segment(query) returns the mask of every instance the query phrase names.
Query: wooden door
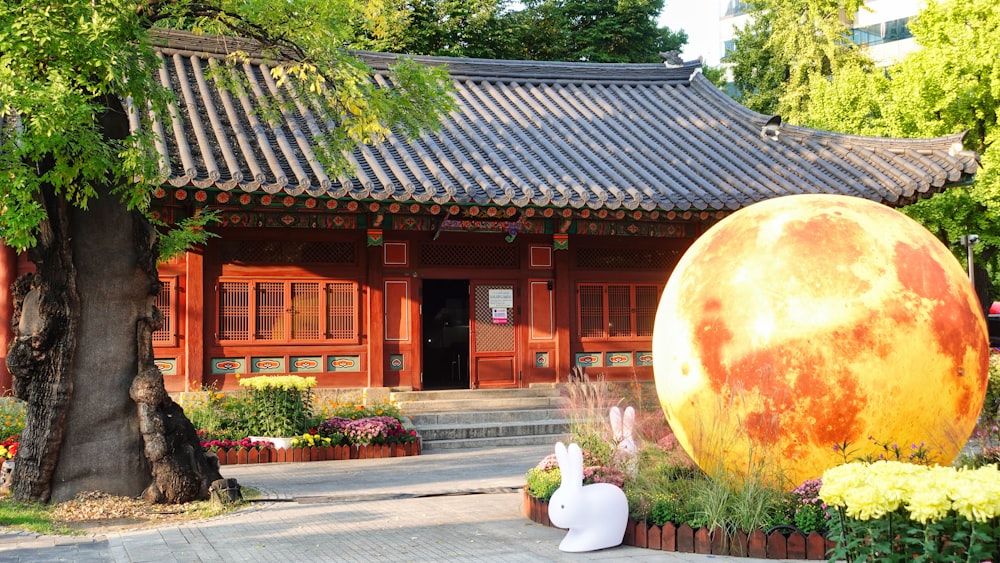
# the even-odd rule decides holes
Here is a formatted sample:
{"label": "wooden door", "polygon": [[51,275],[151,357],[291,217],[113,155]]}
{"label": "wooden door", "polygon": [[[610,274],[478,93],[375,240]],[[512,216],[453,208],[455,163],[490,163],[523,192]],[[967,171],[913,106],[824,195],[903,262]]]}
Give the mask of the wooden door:
{"label": "wooden door", "polygon": [[518,382],[516,366],[517,319],[515,317],[515,304],[516,288],[514,282],[472,281],[470,285],[472,319],[471,326],[471,384],[473,388],[493,388],[516,387]]}

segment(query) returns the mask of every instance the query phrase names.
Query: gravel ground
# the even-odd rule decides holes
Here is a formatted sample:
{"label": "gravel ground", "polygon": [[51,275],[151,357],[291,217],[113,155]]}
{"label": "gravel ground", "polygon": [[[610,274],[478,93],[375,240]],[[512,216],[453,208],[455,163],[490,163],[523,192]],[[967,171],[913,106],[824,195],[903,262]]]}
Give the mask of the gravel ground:
{"label": "gravel ground", "polygon": [[206,518],[208,502],[199,502],[174,505],[163,505],[151,504],[138,499],[123,497],[117,497],[95,492],[86,492],[79,495],[73,500],[58,504],[53,511],[52,516],[55,521],[73,530],[93,534],[142,528]]}

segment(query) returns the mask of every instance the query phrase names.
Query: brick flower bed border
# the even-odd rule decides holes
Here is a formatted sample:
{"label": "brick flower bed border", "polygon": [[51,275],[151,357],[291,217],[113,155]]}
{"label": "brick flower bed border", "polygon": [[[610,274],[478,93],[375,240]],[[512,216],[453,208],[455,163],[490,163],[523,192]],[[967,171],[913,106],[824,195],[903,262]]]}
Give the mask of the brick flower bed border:
{"label": "brick flower bed border", "polygon": [[[693,529],[688,523],[677,526],[671,523],[660,526],[648,524],[644,521],[639,522],[629,519],[626,529],[623,545],[666,551],[689,553],[723,555],[770,559],[827,560],[826,552],[836,546],[834,542],[815,532],[806,535],[796,530],[788,534],[778,531],[767,534],[760,530],[747,534],[739,531],[730,544],[723,534],[713,534],[706,528]],[[524,491],[524,508],[526,516],[536,523],[552,527],[548,517],[548,502],[533,497]]]}
{"label": "brick flower bed border", "polygon": [[221,465],[323,461],[355,459],[367,459],[412,456],[420,455],[421,445],[419,440],[411,443],[360,446],[354,445],[277,449],[271,447],[259,449],[226,449],[215,452]]}

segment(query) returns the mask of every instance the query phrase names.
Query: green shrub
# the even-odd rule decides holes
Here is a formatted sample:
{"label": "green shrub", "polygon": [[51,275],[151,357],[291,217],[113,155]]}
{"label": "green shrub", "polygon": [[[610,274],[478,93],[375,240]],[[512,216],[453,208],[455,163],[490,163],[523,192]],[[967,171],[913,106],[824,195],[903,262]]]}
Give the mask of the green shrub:
{"label": "green shrub", "polygon": [[561,484],[561,473],[558,467],[554,467],[547,469],[536,467],[531,469],[527,473],[527,491],[532,497],[543,500],[548,501]]}
{"label": "green shrub", "polygon": [[661,526],[669,522],[673,522],[684,521],[687,516],[687,510],[680,498],[672,494],[664,494],[660,493],[653,496],[650,502],[649,515],[648,520],[653,524]]}
{"label": "green shrub", "polygon": [[306,432],[312,420],[311,407],[312,396],[311,389],[316,383],[315,378],[294,376],[259,376],[239,379],[239,384],[244,390],[246,412],[240,414],[246,417],[242,422],[247,435],[254,436],[283,437],[300,435]]}
{"label": "green shrub", "polygon": [[238,440],[249,436],[244,421],[248,419],[245,398],[230,396],[212,389],[207,389],[201,392],[184,394],[179,402],[188,418],[197,430],[203,441],[220,440]]}

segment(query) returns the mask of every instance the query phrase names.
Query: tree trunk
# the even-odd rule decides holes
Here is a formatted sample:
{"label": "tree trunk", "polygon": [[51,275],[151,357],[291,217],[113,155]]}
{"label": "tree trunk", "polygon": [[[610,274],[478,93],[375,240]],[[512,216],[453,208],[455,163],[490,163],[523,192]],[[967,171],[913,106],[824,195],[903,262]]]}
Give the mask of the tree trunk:
{"label": "tree trunk", "polygon": [[[61,502],[74,498],[80,491],[99,491],[118,496],[142,497],[155,502],[179,503],[208,498],[209,484],[220,477],[217,460],[204,454],[192,425],[165,391],[162,375],[154,365],[151,333],[160,324],[159,314],[154,305],[160,286],[156,272],[155,231],[140,214],[129,211],[108,185],[84,210],[74,208],[48,190],[43,197],[48,217],[36,247],[28,252],[38,271],[17,281],[15,289],[14,337],[7,360],[16,395],[27,402],[27,417],[15,465],[13,491],[16,498],[44,502]],[[123,139],[129,122],[117,99],[104,99],[108,111],[101,120],[106,135]]]}

